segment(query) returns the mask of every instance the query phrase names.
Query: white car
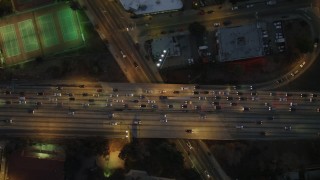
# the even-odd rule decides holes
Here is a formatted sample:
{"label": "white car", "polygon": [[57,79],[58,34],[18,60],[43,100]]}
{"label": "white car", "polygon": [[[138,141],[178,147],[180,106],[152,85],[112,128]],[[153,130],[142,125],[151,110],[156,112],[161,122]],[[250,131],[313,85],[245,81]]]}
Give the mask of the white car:
{"label": "white car", "polygon": [[238,6],[235,6],[230,9],[232,10],[237,10],[238,8]]}
{"label": "white car", "polygon": [[220,25],[220,23],[214,23],[214,25],[213,23],[214,27],[219,27]]}
{"label": "white car", "polygon": [[253,4],[249,4],[245,6],[248,8],[251,8],[255,6]]}
{"label": "white car", "polygon": [[115,126],[119,124],[118,122],[112,122],[109,124]]}
{"label": "white car", "polygon": [[236,125],[235,127],[238,129],[243,129],[245,127],[242,125]]}
{"label": "white car", "polygon": [[54,96],[61,96],[61,93],[54,93]]}

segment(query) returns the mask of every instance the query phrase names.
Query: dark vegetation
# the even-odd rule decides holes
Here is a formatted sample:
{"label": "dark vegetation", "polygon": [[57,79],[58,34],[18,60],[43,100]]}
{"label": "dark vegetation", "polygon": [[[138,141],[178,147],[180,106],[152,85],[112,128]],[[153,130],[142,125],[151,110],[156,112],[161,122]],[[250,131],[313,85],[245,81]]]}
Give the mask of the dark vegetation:
{"label": "dark vegetation", "polygon": [[135,139],[131,143],[126,145],[120,152],[119,157],[125,161],[125,170],[128,171],[131,169],[143,170],[147,171],[149,175],[161,177],[165,177],[179,179],[199,179],[199,175],[192,170],[184,169],[184,159],[181,152],[177,151],[175,144],[169,142],[165,139],[154,139],[146,140]]}
{"label": "dark vegetation", "polygon": [[290,141],[206,141],[211,151],[227,174],[233,178],[246,179],[246,180],[267,179],[276,179],[277,176],[289,171],[299,171],[311,166],[318,166],[320,159],[320,140],[294,140]]}
{"label": "dark vegetation", "polygon": [[0,2],[0,17],[8,15],[12,13],[13,12],[12,9],[12,5],[11,0],[3,0],[1,1]]}
{"label": "dark vegetation", "polygon": [[[71,180],[75,179],[75,175],[79,170],[82,165],[84,157],[85,158],[100,155],[106,156],[109,155],[109,151],[108,142],[107,140],[101,137],[91,137],[93,138],[79,139],[74,139],[66,141],[64,144],[66,156],[65,165],[65,175],[66,179],[70,179]],[[103,172],[96,164],[86,170],[88,178],[89,179],[102,179],[103,177]]]}

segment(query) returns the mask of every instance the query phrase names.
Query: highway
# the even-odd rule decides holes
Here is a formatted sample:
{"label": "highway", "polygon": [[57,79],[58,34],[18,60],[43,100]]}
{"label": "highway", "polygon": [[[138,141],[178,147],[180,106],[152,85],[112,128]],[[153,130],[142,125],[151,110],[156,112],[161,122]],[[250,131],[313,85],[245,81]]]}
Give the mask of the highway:
{"label": "highway", "polygon": [[[314,92],[292,92],[256,91],[246,87],[236,90],[227,86],[218,86],[213,89],[202,89],[194,85],[172,84],[138,84],[86,82],[76,84],[72,82],[57,81],[49,84],[45,82],[41,83],[16,82],[13,91],[12,84],[3,85],[1,89],[0,100],[1,131],[3,135],[18,135],[27,134],[41,136],[82,136],[99,135],[110,138],[125,138],[127,130],[133,138],[168,138],[225,140],[236,139],[278,139],[301,138],[317,138],[320,131],[319,116],[320,102]],[[8,122],[11,118],[12,123]]]}
{"label": "highway", "polygon": [[93,14],[95,18],[97,25],[97,30],[108,42],[109,49],[114,56],[117,62],[122,70],[128,78],[129,82],[136,83],[162,82],[161,77],[156,69],[152,70],[149,66],[145,64],[146,61],[144,56],[135,50],[135,45],[127,31],[124,31],[125,28],[119,19],[123,15],[119,15],[116,11],[111,8],[114,2],[109,2],[97,0],[93,1],[85,1],[88,8]]}

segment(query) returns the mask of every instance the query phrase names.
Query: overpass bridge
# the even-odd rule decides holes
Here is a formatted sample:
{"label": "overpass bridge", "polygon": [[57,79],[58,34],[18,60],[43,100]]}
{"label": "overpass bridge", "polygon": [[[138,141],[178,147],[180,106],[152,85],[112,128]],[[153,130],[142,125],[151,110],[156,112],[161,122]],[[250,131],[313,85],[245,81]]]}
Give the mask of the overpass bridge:
{"label": "overpass bridge", "polygon": [[269,139],[318,138],[320,130],[319,92],[296,92],[262,91],[258,90],[253,86],[201,86],[186,84],[136,84],[118,83],[61,81],[51,82],[20,82],[16,81],[0,85],[0,122],[1,134],[7,136],[25,136],[64,137],[87,136],[103,136],[107,138],[171,138],[224,140],[249,139]]}

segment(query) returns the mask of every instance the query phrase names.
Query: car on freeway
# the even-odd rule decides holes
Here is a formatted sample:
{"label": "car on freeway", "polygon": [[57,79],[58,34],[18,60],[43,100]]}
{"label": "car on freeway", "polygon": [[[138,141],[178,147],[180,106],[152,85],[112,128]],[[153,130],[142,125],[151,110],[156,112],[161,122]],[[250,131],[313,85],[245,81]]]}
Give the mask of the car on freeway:
{"label": "car on freeway", "polygon": [[238,129],[243,129],[245,127],[242,125],[236,125],[235,128]]}
{"label": "car on freeway", "polygon": [[313,97],[317,97],[317,94],[312,94],[309,96]]}
{"label": "car on freeway", "polygon": [[[94,102],[96,100],[92,99],[87,100],[90,102]],[[123,100],[120,101],[123,102]]]}
{"label": "car on freeway", "polygon": [[73,111],[68,111],[68,115],[75,115],[75,112]]}
{"label": "car on freeway", "polygon": [[270,92],[269,95],[271,96],[275,96],[277,94],[274,92]]}
{"label": "car on freeway", "polygon": [[193,130],[191,129],[186,129],[185,132],[188,133],[193,133]]}
{"label": "car on freeway", "polygon": [[13,123],[13,119],[9,118],[9,119],[2,120],[7,124],[12,124]]}
{"label": "car on freeway", "polygon": [[118,122],[110,122],[110,126],[111,125],[115,126],[119,124]]}
{"label": "car on freeway", "polygon": [[161,118],[160,121],[161,122],[167,123],[168,122],[167,118]]}
{"label": "car on freeway", "polygon": [[291,126],[285,126],[284,129],[286,131],[291,131],[292,130]]}
{"label": "car on freeway", "polygon": [[219,27],[220,25],[220,23],[218,22],[216,23],[214,23],[213,26],[215,27]]}
{"label": "car on freeway", "polygon": [[[80,88],[85,88],[85,85],[79,85]],[[58,90],[62,90],[62,87],[59,88],[58,86]]]}
{"label": "car on freeway", "polygon": [[287,101],[287,98],[279,98],[279,100],[280,102],[285,101]]}
{"label": "car on freeway", "polygon": [[179,94],[179,91],[173,91],[174,94]]}
{"label": "car on freeway", "polygon": [[40,106],[42,105],[42,102],[38,101],[40,102],[36,102],[35,105]]}
{"label": "car on freeway", "polygon": [[135,62],[133,63],[136,69],[137,68],[140,66],[136,63],[138,62],[133,61]]}
{"label": "car on freeway", "polygon": [[251,92],[251,96],[257,96],[257,92]]}
{"label": "car on freeway", "polygon": [[54,96],[61,96],[61,93],[54,93]]}
{"label": "car on freeway", "polygon": [[263,121],[257,121],[256,123],[260,125],[264,124],[263,123]]}
{"label": "car on freeway", "polygon": [[299,65],[301,68],[305,65],[305,61],[303,62]]}
{"label": "car on freeway", "polygon": [[238,6],[234,6],[230,9],[233,10],[238,10]]}
{"label": "car on freeway", "polygon": [[95,91],[99,92],[102,92],[102,89],[100,88]]}
{"label": "car on freeway", "polygon": [[173,106],[172,104],[168,104],[167,106],[170,110],[171,108],[172,110]]}
{"label": "car on freeway", "polygon": [[291,101],[289,105],[292,106],[297,106],[299,104],[292,102]]}
{"label": "car on freeway", "polygon": [[269,111],[272,111],[273,109],[270,105],[268,108]]}
{"label": "car on freeway", "polygon": [[207,13],[210,14],[215,12],[212,10],[208,10]]}
{"label": "car on freeway", "polygon": [[37,95],[39,96],[43,96],[44,94],[44,92],[38,92]]}
{"label": "car on freeway", "polygon": [[30,109],[29,108],[28,113],[30,113],[34,114],[35,112],[35,110],[34,109]]}
{"label": "car on freeway", "polygon": [[82,96],[88,96],[88,93],[82,93]]}
{"label": "car on freeway", "polygon": [[317,108],[317,112],[320,112],[320,108]]}
{"label": "car on freeway", "polygon": [[141,99],[145,99],[145,96],[144,95],[140,95],[139,98]]}
{"label": "car on freeway", "polygon": [[151,107],[154,109],[157,109],[158,107],[158,105],[154,104],[153,103]]}
{"label": "car on freeway", "polygon": [[106,103],[106,107],[112,107],[112,103]]}
{"label": "car on freeway", "polygon": [[285,93],[286,97],[290,97],[294,95],[290,93],[286,93],[286,95]]}
{"label": "car on freeway", "polygon": [[267,134],[267,132],[265,131],[261,131],[260,134],[262,136],[266,136]]}
{"label": "car on freeway", "polygon": [[219,102],[212,102],[212,104],[216,106],[220,104]]}
{"label": "car on freeway", "polygon": [[244,95],[243,94],[243,92],[241,92],[237,91],[237,95],[240,96]]}
{"label": "car on freeway", "polygon": [[303,97],[307,97],[308,95],[303,93],[299,96]]}
{"label": "car on freeway", "polygon": [[231,101],[230,106],[237,106],[237,103],[236,102],[232,102]]}
{"label": "car on freeway", "polygon": [[142,108],[146,108],[146,105],[145,104],[141,104],[140,107]]}
{"label": "car on freeway", "polygon": [[221,110],[222,109],[220,105],[216,106],[213,108],[216,110]]}
{"label": "car on freeway", "polygon": [[135,119],[133,122],[133,124],[140,125],[141,125],[141,120]]}
{"label": "car on freeway", "polygon": [[200,94],[199,91],[194,91],[193,94],[196,95]]}
{"label": "car on freeway", "polygon": [[209,91],[203,91],[199,92],[202,94],[209,94]]}
{"label": "car on freeway", "polygon": [[211,176],[207,170],[205,170],[204,173],[205,177],[209,179],[211,178]]}
{"label": "car on freeway", "polygon": [[123,58],[126,58],[127,56],[121,49],[120,52]]}
{"label": "car on freeway", "polygon": [[239,100],[242,101],[246,101],[248,99],[245,97],[239,97]]}
{"label": "car on freeway", "polygon": [[221,96],[215,96],[216,101],[217,100],[220,100],[221,98]]}
{"label": "car on freeway", "polygon": [[200,119],[206,119],[207,118],[206,114],[202,113],[201,115],[200,113]]}
{"label": "car on freeway", "polygon": [[228,96],[227,99],[227,101],[232,101],[233,99],[233,97]]}
{"label": "car on freeway", "polygon": [[134,100],[131,102],[138,103],[139,103],[139,100]]}
{"label": "car on freeway", "polygon": [[203,96],[201,96],[200,95],[199,100],[206,100],[207,98]]}
{"label": "car on freeway", "polygon": [[274,116],[270,116],[266,118],[269,120],[274,120],[276,118]]}
{"label": "car on freeway", "polygon": [[310,103],[311,102],[315,102],[316,100],[317,99],[310,97],[312,98],[309,98]]}
{"label": "car on freeway", "polygon": [[5,104],[12,104],[12,101],[11,100],[7,100],[6,99]]}
{"label": "car on freeway", "polygon": [[[62,86],[58,86],[57,85],[56,90],[63,90],[63,87]],[[82,86],[84,87],[84,85],[79,85]]]}
{"label": "car on freeway", "polygon": [[251,109],[248,107],[243,107],[243,111],[249,111]]}
{"label": "car on freeway", "polygon": [[289,110],[291,112],[295,112],[296,110],[296,108],[294,107],[290,107]]}
{"label": "car on freeway", "polygon": [[9,90],[5,91],[4,95],[5,94],[7,95],[11,94],[11,91],[7,91]]}
{"label": "car on freeway", "polygon": [[255,5],[251,4],[247,4],[246,8],[247,6],[247,8],[251,8]]}
{"label": "car on freeway", "polygon": [[186,109],[187,108],[187,104],[182,104],[181,107],[182,109]]}
{"label": "car on freeway", "polygon": [[188,141],[187,140],[186,144],[190,150],[191,149],[193,148],[190,142]]}

